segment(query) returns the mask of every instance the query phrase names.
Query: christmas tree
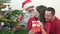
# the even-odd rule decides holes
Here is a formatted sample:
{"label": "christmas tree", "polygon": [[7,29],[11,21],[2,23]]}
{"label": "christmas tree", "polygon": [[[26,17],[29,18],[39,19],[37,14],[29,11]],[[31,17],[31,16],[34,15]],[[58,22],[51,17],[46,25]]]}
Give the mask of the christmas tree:
{"label": "christmas tree", "polygon": [[[4,4],[4,3],[10,3],[11,2],[11,0],[0,0],[0,34],[27,34],[29,32],[26,29],[23,29],[24,25],[22,26],[19,24],[20,22],[18,22],[15,20],[18,18],[23,14],[22,12],[24,12],[22,10],[10,10],[10,12],[8,11],[6,12],[1,11],[1,9],[3,9],[6,8],[7,5]],[[10,7],[9,9],[11,9]],[[9,5],[8,5],[9,6]]]}
{"label": "christmas tree", "polygon": [[[15,10],[11,11],[8,15],[8,17],[5,16],[0,18],[0,23],[4,22],[3,23],[1,26],[0,24],[1,29],[0,27],[0,31],[2,31],[0,33],[3,34],[27,34],[28,32],[28,30],[24,29],[23,30],[24,24],[23,27],[20,23],[19,25],[20,22],[18,22],[17,23],[16,18],[19,18],[23,13],[22,12],[24,11],[20,10]],[[3,25],[5,26],[3,27],[1,27]],[[7,32],[9,33],[6,33]]]}
{"label": "christmas tree", "polygon": [[7,8],[5,7],[7,6],[2,3],[10,3],[12,1],[10,0],[0,0],[0,11],[1,13],[1,9]]}

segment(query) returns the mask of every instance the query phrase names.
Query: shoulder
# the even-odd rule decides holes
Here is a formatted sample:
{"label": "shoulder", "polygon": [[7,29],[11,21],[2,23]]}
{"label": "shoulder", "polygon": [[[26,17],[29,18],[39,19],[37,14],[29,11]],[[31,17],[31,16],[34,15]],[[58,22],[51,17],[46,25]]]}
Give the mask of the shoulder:
{"label": "shoulder", "polygon": [[60,19],[56,17],[55,16],[55,21],[58,23],[60,23]]}
{"label": "shoulder", "polygon": [[45,27],[46,34],[47,32],[49,34],[51,27],[51,23],[50,22],[46,22]]}
{"label": "shoulder", "polygon": [[59,20],[56,16],[55,21],[55,23],[56,27],[60,27],[60,18]]}
{"label": "shoulder", "polygon": [[51,26],[51,23],[50,22],[46,22],[45,25],[46,26]]}
{"label": "shoulder", "polygon": [[32,21],[36,20],[36,17],[32,17],[28,20],[32,20]]}

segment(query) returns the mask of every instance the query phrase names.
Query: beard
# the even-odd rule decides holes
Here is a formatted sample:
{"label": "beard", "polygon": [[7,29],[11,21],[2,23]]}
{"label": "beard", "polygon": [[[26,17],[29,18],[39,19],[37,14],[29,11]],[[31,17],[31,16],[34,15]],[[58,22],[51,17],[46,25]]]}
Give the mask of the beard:
{"label": "beard", "polygon": [[33,9],[31,10],[28,11],[31,12],[35,10]]}

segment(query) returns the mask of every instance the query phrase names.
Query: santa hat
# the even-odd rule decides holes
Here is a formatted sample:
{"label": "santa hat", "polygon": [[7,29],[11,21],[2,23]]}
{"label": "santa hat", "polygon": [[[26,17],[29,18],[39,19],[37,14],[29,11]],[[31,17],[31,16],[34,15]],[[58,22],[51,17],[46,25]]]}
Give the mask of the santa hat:
{"label": "santa hat", "polygon": [[30,1],[25,1],[22,3],[22,7],[24,10],[31,6],[34,6],[32,2]]}

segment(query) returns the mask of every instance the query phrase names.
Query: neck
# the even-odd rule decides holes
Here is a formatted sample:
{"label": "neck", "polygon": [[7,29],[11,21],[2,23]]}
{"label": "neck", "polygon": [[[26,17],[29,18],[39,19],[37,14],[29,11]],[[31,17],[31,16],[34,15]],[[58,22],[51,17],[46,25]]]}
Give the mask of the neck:
{"label": "neck", "polygon": [[51,22],[54,21],[55,17],[54,15],[51,21]]}

